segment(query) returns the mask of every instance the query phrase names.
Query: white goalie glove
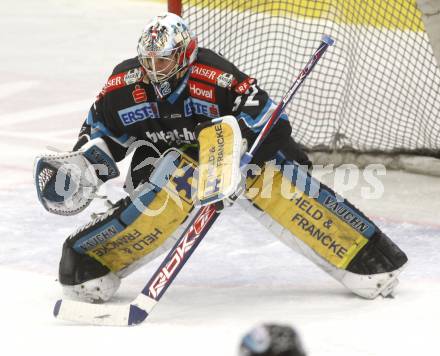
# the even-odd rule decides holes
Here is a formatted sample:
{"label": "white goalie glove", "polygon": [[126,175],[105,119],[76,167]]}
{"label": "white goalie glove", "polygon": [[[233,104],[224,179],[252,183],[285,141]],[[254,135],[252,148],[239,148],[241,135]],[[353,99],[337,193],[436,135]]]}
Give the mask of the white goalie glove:
{"label": "white goalie glove", "polygon": [[87,143],[78,151],[57,153],[38,156],[35,160],[34,167],[34,179],[38,197],[41,203],[46,210],[52,213],[60,215],[73,215],[79,213],[89,205],[96,195],[95,194],[102,183],[119,175],[119,171],[113,158],[106,144],[101,138],[91,140]]}

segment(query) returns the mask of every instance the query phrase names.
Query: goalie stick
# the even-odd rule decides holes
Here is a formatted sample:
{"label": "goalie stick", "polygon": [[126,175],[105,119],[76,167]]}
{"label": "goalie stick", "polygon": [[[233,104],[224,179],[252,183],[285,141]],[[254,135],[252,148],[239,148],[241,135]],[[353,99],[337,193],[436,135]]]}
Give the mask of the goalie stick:
{"label": "goalie stick", "polygon": [[[60,319],[98,325],[123,326],[140,324],[146,319],[184,265],[190,257],[220,214],[213,203],[201,207],[174,246],[167,255],[158,269],[153,275],[141,292],[130,304],[92,304],[84,302],[60,299],[56,303],[54,309],[54,316]],[[243,155],[240,165],[243,172],[245,171],[254,154],[279,119],[280,115],[283,111],[329,46],[333,45],[334,41],[330,36],[323,36],[321,43],[288,91],[283,97],[257,137],[250,150]]]}

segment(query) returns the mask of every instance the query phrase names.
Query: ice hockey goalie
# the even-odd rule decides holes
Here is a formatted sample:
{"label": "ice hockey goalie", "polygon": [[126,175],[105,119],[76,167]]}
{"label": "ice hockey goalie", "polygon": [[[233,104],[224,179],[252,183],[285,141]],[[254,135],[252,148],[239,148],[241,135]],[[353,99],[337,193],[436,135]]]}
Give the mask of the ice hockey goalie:
{"label": "ice hockey goalie", "polygon": [[[252,162],[254,169],[249,169],[241,180],[237,164],[244,144],[251,145],[276,106],[256,80],[243,73],[224,58],[210,50],[198,47],[196,37],[180,17],[168,13],[152,19],[145,28],[138,43],[138,56],[117,65],[89,112],[73,151],[37,157],[35,168],[35,181],[39,199],[46,210],[55,214],[72,215],[84,210],[96,196],[100,186],[120,174],[117,163],[133,152],[126,188],[128,195],[70,235],[63,245],[58,278],[66,295],[95,303],[109,300],[120,286],[120,280],[171,247],[190,219],[196,202],[205,204],[225,200],[241,181],[242,193],[235,203],[265,226],[272,235],[312,261],[357,295],[370,299],[393,292],[399,274],[407,262],[407,257],[371,220],[346,200],[342,200],[330,189],[313,178],[310,173],[311,163],[306,154],[292,138],[292,128],[285,112],[256,153]],[[217,172],[209,163],[223,168]]]}

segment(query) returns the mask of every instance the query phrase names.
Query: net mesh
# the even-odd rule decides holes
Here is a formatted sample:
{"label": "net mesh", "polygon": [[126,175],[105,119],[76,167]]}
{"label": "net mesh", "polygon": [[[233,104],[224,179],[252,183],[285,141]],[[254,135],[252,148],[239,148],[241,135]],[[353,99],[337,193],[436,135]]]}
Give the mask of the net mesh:
{"label": "net mesh", "polygon": [[415,0],[291,0],[287,1],[241,0],[182,0],[182,15],[199,37],[199,45],[218,51],[244,72],[258,79],[261,87],[269,92],[274,101],[279,100],[291,85],[294,79],[318,45],[323,34],[329,34],[337,41],[325,55],[287,110],[292,124],[294,138],[310,149],[324,149],[335,150],[348,149],[365,152],[408,152],[440,157],[440,73]]}

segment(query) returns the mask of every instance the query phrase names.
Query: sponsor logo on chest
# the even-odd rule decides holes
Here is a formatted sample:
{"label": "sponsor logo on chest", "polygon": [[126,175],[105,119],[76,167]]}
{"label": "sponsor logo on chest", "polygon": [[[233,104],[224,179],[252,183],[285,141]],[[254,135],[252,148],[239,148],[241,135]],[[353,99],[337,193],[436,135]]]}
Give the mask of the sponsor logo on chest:
{"label": "sponsor logo on chest", "polygon": [[133,100],[137,103],[139,103],[147,101],[147,95],[145,89],[141,88],[140,85],[136,85],[135,88],[136,89],[132,92]]}
{"label": "sponsor logo on chest", "polygon": [[218,105],[208,102],[204,101],[194,98],[189,98],[184,101],[184,113],[185,117],[190,117],[194,115],[200,115],[211,118],[216,118],[220,117]]}
{"label": "sponsor logo on chest", "polygon": [[191,143],[196,142],[195,133],[184,127],[182,130],[175,129],[166,131],[162,130],[153,132],[147,131],[146,134],[147,137],[151,142],[156,143],[159,141],[162,141],[166,143],[175,143],[179,144],[186,143]]}
{"label": "sponsor logo on chest", "polygon": [[201,83],[193,81],[188,81],[189,88],[190,94],[193,97],[211,102],[215,102],[216,100],[214,87]]}
{"label": "sponsor logo on chest", "polygon": [[140,104],[123,109],[118,111],[118,114],[124,126],[128,126],[137,122],[143,121],[149,119],[155,119],[159,118],[159,112],[158,107],[156,102],[145,102]]}

